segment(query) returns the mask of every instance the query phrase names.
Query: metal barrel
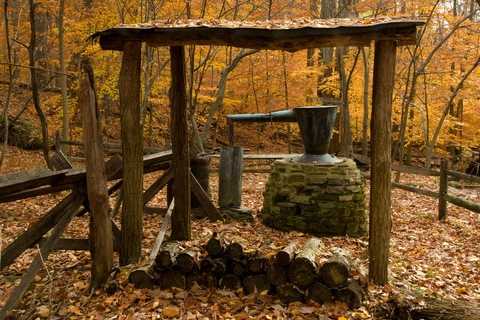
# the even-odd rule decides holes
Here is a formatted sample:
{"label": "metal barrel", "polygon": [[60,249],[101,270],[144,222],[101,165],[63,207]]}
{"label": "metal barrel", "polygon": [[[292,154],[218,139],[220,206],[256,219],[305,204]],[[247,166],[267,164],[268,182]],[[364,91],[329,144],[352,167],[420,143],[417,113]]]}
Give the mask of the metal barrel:
{"label": "metal barrel", "polygon": [[296,115],[293,109],[284,110],[267,113],[238,114],[233,114],[227,115],[227,119],[234,122],[296,122],[297,120]]}

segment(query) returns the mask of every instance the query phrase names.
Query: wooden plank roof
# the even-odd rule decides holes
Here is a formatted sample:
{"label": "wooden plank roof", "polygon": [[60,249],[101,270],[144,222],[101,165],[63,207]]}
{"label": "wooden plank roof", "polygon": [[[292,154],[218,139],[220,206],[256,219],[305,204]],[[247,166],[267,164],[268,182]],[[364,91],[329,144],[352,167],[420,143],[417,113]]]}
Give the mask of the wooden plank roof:
{"label": "wooden plank roof", "polygon": [[341,46],[369,46],[372,40],[398,40],[400,45],[411,44],[415,43],[417,27],[423,25],[423,21],[404,18],[392,18],[385,17],[372,19],[303,19],[276,21],[237,21],[215,20],[164,20],[141,24],[121,25],[95,33],[90,37],[98,41],[104,50],[122,50],[125,41],[137,41],[146,42],[149,46],[204,45],[222,45],[245,48],[281,50],[294,51],[309,48]]}

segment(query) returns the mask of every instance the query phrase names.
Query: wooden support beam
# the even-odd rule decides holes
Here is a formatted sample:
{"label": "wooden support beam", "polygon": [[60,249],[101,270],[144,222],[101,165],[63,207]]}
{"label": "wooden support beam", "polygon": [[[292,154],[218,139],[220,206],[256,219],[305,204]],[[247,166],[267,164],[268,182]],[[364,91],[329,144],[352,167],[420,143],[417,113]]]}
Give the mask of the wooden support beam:
{"label": "wooden support beam", "polygon": [[89,237],[91,248],[92,263],[91,264],[91,287],[93,290],[103,286],[109,278],[113,263],[113,239],[110,212],[109,198],[107,190],[107,177],[104,156],[104,152],[102,140],[102,126],[101,119],[98,118],[100,111],[98,107],[94,81],[94,75],[90,60],[84,56],[81,62],[81,67],[79,93],[79,103],[81,108],[83,131],[83,138],[86,156],[86,170],[87,192],[90,211],[90,224]]}
{"label": "wooden support beam", "polygon": [[202,187],[194,175],[191,172],[190,175],[192,186],[192,190],[199,202],[204,211],[206,212],[210,220],[213,221],[223,220],[222,216],[219,209],[213,204],[206,191]]}
{"label": "wooden support beam", "polygon": [[19,285],[12,290],[11,293],[0,312],[0,319],[5,319],[10,311],[12,310],[28,289],[33,281],[36,274],[42,267],[44,262],[48,257],[48,256],[55,246],[58,240],[67,226],[76,214],[78,206],[80,206],[84,199],[84,196],[77,193],[73,193],[72,198],[60,219],[53,229],[51,234],[40,247],[40,252],[35,257],[27,270],[22,277]]}
{"label": "wooden support beam", "polygon": [[141,42],[125,42],[123,50],[122,63],[119,82],[119,92],[121,115],[121,129],[123,164],[123,189],[124,201],[121,219],[122,223],[121,232],[122,237],[120,255],[120,264],[125,265],[138,262],[141,256],[141,244],[143,236],[143,202],[142,198],[143,186],[143,167],[142,163],[143,153],[143,129],[141,119],[140,103],[141,79]]}
{"label": "wooden support beam", "polygon": [[371,151],[372,155],[371,164],[370,216],[369,241],[369,279],[376,284],[384,284],[388,282],[388,265],[391,227],[391,134],[392,95],[394,83],[396,50],[397,44],[393,41],[375,41],[375,51],[373,81],[371,126]]}
{"label": "wooden support beam", "polygon": [[164,188],[173,177],[174,174],[173,169],[169,168],[166,172],[155,181],[143,194],[143,204],[146,205],[158,192]]}
{"label": "wooden support beam", "polygon": [[170,48],[171,64],[171,91],[170,95],[171,103],[171,121],[172,125],[171,134],[172,143],[174,176],[173,195],[175,199],[175,209],[172,216],[172,239],[179,240],[191,240],[191,203],[190,170],[189,139],[187,117],[187,111],[185,65],[185,50],[183,46],[175,46]]}
{"label": "wooden support beam", "polygon": [[[0,261],[0,270],[13,263],[15,259],[23,253],[27,249],[39,242],[46,233],[56,225],[65,214],[71,214],[70,210],[74,210],[76,215],[84,200],[78,201],[78,196],[74,193],[72,193],[66,197],[58,204],[31,226],[2,251]],[[76,207],[72,208],[72,203],[76,203]]]}

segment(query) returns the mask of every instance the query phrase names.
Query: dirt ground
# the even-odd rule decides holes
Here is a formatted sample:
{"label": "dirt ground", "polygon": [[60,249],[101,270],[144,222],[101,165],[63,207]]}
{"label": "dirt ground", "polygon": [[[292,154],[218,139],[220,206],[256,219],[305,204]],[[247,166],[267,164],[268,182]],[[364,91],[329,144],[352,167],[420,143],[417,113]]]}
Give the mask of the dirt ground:
{"label": "dirt ground", "polygon": [[[116,276],[118,290],[110,295],[99,291],[90,296],[88,291],[90,262],[89,252],[55,252],[45,261],[43,270],[38,274],[33,285],[22,300],[15,313],[19,319],[49,318],[54,319],[162,319],[166,318],[199,319],[373,319],[373,311],[392,295],[399,293],[463,300],[480,304],[480,215],[449,204],[447,221],[443,223],[436,221],[437,205],[436,200],[399,190],[393,190],[393,219],[390,266],[390,285],[383,287],[369,286],[368,297],[360,309],[352,311],[340,303],[324,306],[295,303],[286,306],[271,296],[259,294],[245,296],[240,293],[220,290],[208,290],[197,287],[188,292],[135,289],[127,281],[128,273],[134,266],[122,267]],[[223,233],[226,238],[239,242],[248,248],[270,253],[283,247],[292,239],[308,239],[306,235],[296,232],[285,233],[265,227],[256,216],[254,222],[211,223],[205,220],[193,221],[192,240],[185,246],[199,249],[215,231]],[[0,243],[3,248],[66,194],[62,193],[0,205]],[[322,255],[327,256],[335,248],[343,248],[352,254],[357,275],[367,274],[368,238],[355,239],[342,237],[322,238],[326,249]],[[24,254],[12,265],[1,272],[0,283],[0,304],[2,304],[27,267],[37,249],[31,249]],[[244,178],[243,205],[254,210],[255,216],[262,207],[262,194],[268,174],[246,174]],[[44,166],[40,153],[21,151],[11,147],[2,174]],[[153,241],[159,229],[161,217],[157,215],[145,215],[143,256],[147,257]],[[69,237],[86,237],[88,230],[88,217],[79,217],[72,222],[66,232]],[[434,190],[438,182],[435,178],[404,175],[401,182],[426,186]],[[480,189],[452,189],[450,191],[476,201],[480,200]],[[165,206],[165,196],[162,192],[151,202],[155,205]],[[211,177],[212,194],[215,199],[217,192],[217,175]],[[159,173],[148,175],[145,180],[146,188]]]}

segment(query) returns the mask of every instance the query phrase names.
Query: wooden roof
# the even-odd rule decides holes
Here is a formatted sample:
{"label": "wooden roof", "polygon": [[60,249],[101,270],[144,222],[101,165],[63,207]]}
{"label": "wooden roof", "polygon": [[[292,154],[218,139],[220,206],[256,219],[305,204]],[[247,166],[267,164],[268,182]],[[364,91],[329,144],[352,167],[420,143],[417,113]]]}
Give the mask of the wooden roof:
{"label": "wooden roof", "polygon": [[415,43],[417,26],[423,25],[423,21],[403,18],[391,18],[386,17],[371,19],[302,19],[278,21],[252,21],[196,20],[158,21],[144,24],[122,25],[95,33],[92,38],[98,40],[102,48],[106,50],[122,50],[124,41],[137,41],[146,42],[149,46],[204,45],[222,45],[245,48],[281,50],[294,51],[307,48],[342,46],[369,46],[372,40],[398,40],[400,45],[411,44]]}

